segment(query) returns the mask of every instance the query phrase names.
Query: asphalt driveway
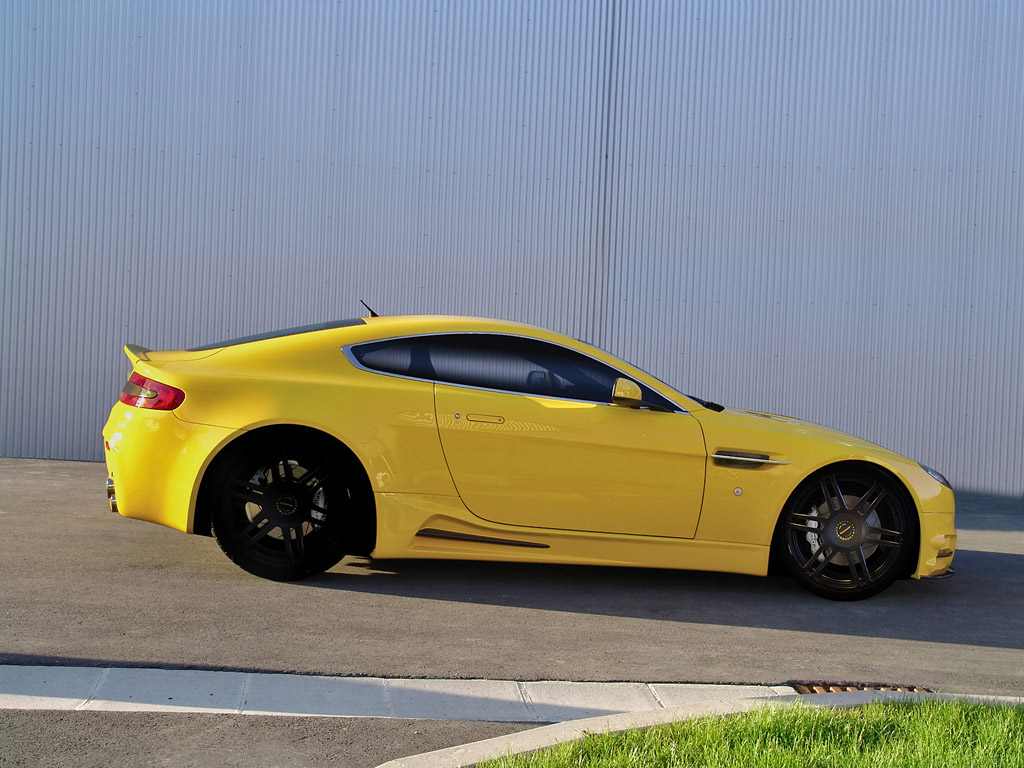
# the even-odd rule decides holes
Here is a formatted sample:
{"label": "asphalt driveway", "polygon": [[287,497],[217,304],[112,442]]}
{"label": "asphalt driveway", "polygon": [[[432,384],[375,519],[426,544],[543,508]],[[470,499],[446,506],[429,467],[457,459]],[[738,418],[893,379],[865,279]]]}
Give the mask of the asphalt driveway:
{"label": "asphalt driveway", "polygon": [[961,495],[958,520],[961,536],[954,579],[935,582],[904,581],[870,600],[852,603],[829,602],[809,595],[786,579],[653,570],[423,561],[347,561],[321,577],[286,585],[257,579],[231,564],[211,539],[188,536],[147,523],[120,518],[106,510],[102,464],[0,459],[0,663],[131,665],[374,676],[771,684],[811,680],[912,684],[940,691],[1021,695],[1024,684],[1024,538],[1024,502]]}

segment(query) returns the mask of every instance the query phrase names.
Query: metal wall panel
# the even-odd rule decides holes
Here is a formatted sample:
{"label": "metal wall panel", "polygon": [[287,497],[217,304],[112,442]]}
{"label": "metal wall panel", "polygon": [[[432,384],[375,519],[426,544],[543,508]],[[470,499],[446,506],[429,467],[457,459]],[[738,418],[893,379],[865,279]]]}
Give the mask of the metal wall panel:
{"label": "metal wall panel", "polygon": [[1022,203],[1024,17],[1013,2],[661,2],[319,2],[204,0],[142,4],[8,0],[0,5],[0,245],[2,251],[0,454],[98,460],[100,426],[128,371],[121,344],[173,347],[359,313],[359,297],[384,313],[429,312],[479,314],[534,322],[590,339],[696,394],[739,405],[803,416],[851,431],[938,466],[960,487],[1024,496],[1024,418],[1021,290],[1024,286]]}
{"label": "metal wall panel", "polygon": [[799,416],[842,428],[944,469],[957,486],[1024,495],[1021,303],[1015,299],[1024,288],[1024,225],[1021,221],[1024,107],[1021,5],[1003,4],[857,2],[853,4],[790,3],[708,4],[622,5],[618,97],[621,107],[613,139],[617,200],[610,217],[614,259],[604,344],[692,391],[722,402]]}

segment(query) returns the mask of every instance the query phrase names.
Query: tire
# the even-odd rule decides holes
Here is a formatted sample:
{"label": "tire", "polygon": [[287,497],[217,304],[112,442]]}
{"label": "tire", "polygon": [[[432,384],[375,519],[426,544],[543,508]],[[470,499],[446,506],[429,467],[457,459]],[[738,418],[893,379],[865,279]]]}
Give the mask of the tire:
{"label": "tire", "polygon": [[780,519],[779,547],[787,569],[799,584],[816,595],[835,600],[858,600],[877,594],[908,573],[918,548],[918,527],[916,511],[899,483],[887,475],[871,468],[847,465],[830,468],[812,477],[794,494]]}
{"label": "tire", "polygon": [[310,440],[306,435],[278,436],[253,441],[232,452],[220,465],[213,479],[211,503],[211,526],[214,537],[225,554],[240,567],[257,576],[278,581],[290,581],[321,573],[335,565],[344,557],[351,532],[365,510],[368,491],[362,470],[323,440]]}

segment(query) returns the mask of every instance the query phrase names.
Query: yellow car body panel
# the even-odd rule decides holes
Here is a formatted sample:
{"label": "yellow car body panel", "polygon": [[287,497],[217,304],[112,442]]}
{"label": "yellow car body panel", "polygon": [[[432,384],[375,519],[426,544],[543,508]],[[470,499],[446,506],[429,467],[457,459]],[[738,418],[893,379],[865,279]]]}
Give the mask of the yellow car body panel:
{"label": "yellow car body panel", "polygon": [[[708,452],[708,467],[704,507],[716,510],[716,515],[703,515],[697,537],[714,540],[757,543],[770,539],[780,511],[795,488],[806,478],[822,468],[842,462],[864,462],[887,471],[898,478],[911,495],[920,515],[933,516],[930,525],[953,531],[954,493],[934,479],[916,463],[882,447],[830,428],[797,419],[748,411],[727,409],[722,412],[703,411],[700,415]],[[711,457],[729,452],[760,454],[780,463],[751,466],[732,466]],[[919,577],[932,575],[923,564],[914,574]],[[922,546],[927,545],[922,532]]]}
{"label": "yellow car body panel", "polygon": [[699,516],[704,482],[705,450],[699,424],[689,413],[642,412],[613,405],[478,390],[436,383],[435,394],[441,440],[457,490],[468,508],[483,520],[519,526],[595,532],[693,538]]}
{"label": "yellow car body panel", "polygon": [[[184,422],[170,411],[149,411],[118,403],[113,409],[104,428],[105,459],[109,476],[114,479],[117,490],[117,510],[122,516],[153,522],[186,532],[192,532],[192,517],[196,504],[200,480],[211,459],[233,434],[231,429]],[[130,450],[122,450],[122,446],[130,446]]]}
{"label": "yellow car body panel", "polygon": [[408,494],[379,494],[377,498],[380,526],[374,557],[523,562],[662,568],[677,568],[758,575],[767,573],[769,546],[659,537],[607,534],[491,524],[474,517],[455,497],[426,497]]}
{"label": "yellow car body panel", "polygon": [[[956,543],[953,494],[917,463],[868,442],[804,421],[740,410],[707,408],[610,354],[557,333],[515,323],[474,318],[415,316],[366,319],[356,324],[194,351],[155,352],[139,347],[125,348],[136,374],[182,390],[186,399],[173,411],[153,411],[118,403],[104,426],[106,459],[119,514],[195,532],[203,476],[221,452],[242,436],[275,424],[309,428],[330,436],[351,451],[370,480],[376,513],[375,557],[430,557],[664,567],[765,574],[778,518],[796,488],[819,469],[847,461],[869,464],[899,480],[915,506],[921,536],[913,577],[934,577],[947,572]],[[601,362],[678,406],[676,412],[494,391],[368,370],[355,364],[348,351],[361,343],[416,335],[490,333],[546,341]]]}

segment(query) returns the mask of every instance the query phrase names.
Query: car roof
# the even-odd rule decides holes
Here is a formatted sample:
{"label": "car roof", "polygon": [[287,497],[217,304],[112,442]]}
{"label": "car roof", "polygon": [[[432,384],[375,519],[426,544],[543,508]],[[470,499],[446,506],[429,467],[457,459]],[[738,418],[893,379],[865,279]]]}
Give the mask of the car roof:
{"label": "car roof", "polygon": [[315,333],[328,332],[332,343],[349,344],[389,338],[436,333],[499,333],[530,336],[573,345],[578,342],[562,334],[539,327],[517,322],[478,317],[438,315],[400,315],[345,319],[274,330],[206,344],[184,350],[190,353],[211,352],[258,342],[272,342],[286,339],[290,342],[298,342],[300,337],[312,341]]}

